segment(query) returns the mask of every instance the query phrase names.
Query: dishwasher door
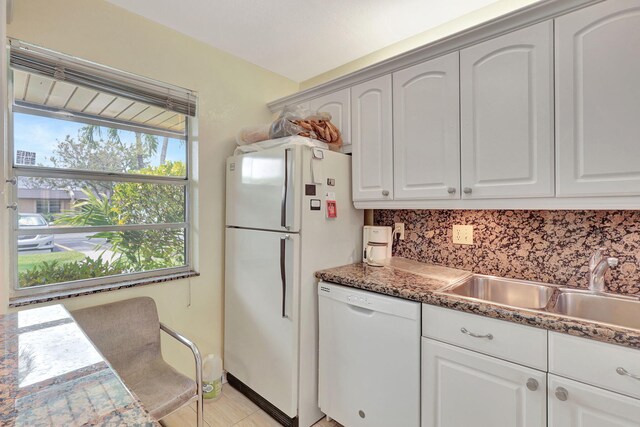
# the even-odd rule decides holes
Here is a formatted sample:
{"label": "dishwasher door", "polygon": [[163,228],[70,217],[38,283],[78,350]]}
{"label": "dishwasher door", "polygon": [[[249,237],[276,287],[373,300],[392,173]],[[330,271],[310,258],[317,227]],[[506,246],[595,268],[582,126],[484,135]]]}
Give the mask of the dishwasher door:
{"label": "dishwasher door", "polygon": [[420,303],[322,282],[318,286],[319,300],[319,406],[323,412],[345,426],[387,427],[391,426],[416,427],[420,426],[420,363],[421,307]]}

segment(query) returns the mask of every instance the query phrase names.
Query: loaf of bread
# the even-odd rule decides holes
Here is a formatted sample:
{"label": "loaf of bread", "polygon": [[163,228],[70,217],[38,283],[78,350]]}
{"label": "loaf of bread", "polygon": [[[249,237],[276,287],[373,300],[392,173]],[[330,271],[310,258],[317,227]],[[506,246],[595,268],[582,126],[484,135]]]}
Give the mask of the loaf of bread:
{"label": "loaf of bread", "polygon": [[340,132],[330,121],[322,118],[318,118],[310,117],[312,118],[292,120],[292,123],[299,126],[302,130],[299,135],[319,140],[328,144],[329,148],[334,151],[339,151],[343,143]]}

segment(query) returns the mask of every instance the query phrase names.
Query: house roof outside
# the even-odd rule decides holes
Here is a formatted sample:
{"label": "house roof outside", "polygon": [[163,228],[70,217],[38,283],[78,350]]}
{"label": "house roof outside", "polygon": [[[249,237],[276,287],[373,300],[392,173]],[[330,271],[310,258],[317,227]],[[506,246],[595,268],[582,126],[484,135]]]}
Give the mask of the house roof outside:
{"label": "house roof outside", "polygon": [[18,199],[40,199],[73,200],[84,200],[88,198],[80,189],[70,190],[49,189],[43,188],[18,188]]}

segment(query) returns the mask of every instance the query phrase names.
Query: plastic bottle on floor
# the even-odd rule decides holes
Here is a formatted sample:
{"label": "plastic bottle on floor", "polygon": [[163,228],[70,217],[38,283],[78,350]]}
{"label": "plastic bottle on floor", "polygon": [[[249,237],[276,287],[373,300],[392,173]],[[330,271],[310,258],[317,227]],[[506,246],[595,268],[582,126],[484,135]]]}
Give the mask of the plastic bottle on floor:
{"label": "plastic bottle on floor", "polygon": [[210,354],[205,357],[203,364],[203,397],[206,399],[217,399],[221,396],[222,384],[222,361],[219,355]]}

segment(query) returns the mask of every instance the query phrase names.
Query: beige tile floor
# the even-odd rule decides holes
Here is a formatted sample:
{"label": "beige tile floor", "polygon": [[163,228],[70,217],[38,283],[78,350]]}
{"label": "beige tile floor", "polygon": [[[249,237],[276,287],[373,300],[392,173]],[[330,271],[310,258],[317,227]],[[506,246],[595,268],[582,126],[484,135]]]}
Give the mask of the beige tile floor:
{"label": "beige tile floor", "polygon": [[[215,401],[205,401],[204,408],[204,415],[205,427],[280,427],[280,424],[273,419],[256,405],[228,384],[224,384],[221,398]],[[196,406],[194,402],[191,406],[184,407],[163,419],[161,423],[168,427],[196,427]],[[323,419],[313,427],[343,427],[336,422]]]}

